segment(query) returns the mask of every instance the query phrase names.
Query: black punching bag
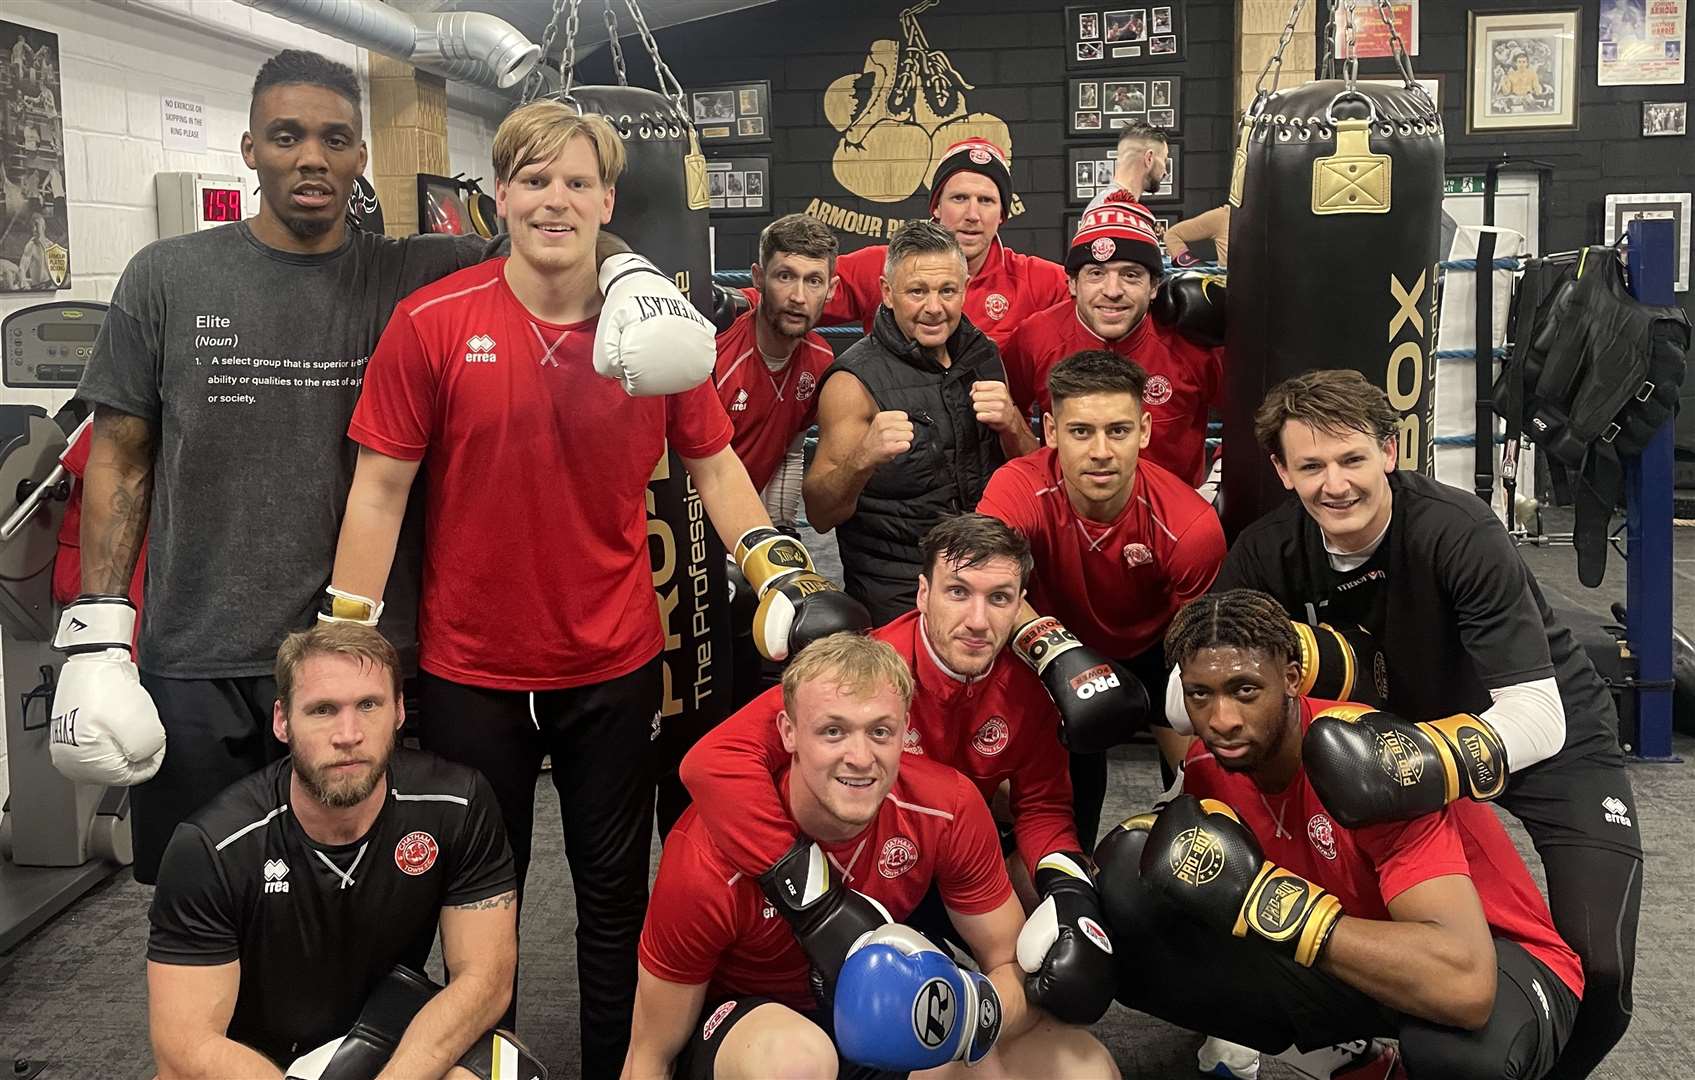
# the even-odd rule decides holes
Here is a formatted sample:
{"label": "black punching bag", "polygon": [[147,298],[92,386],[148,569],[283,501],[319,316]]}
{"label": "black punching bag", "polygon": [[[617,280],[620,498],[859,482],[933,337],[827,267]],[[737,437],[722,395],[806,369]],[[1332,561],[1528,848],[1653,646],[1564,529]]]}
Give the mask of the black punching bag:
{"label": "black punching bag", "polygon": [[[683,755],[704,732],[725,717],[730,700],[731,650],[725,551],[678,456],[669,450],[649,482],[647,507],[650,557],[665,640],[663,701],[657,728],[660,825],[666,830],[687,803],[674,774]],[[712,301],[705,166],[690,129],[667,98],[646,88],[623,86],[576,86],[570,96],[582,112],[603,114],[618,132],[628,158],[617,185],[613,216],[607,228],[669,275],[700,311],[710,317]]]}
{"label": "black punching bag", "polygon": [[1224,417],[1223,524],[1231,537],[1286,496],[1253,432],[1252,416],[1271,387],[1288,377],[1316,368],[1354,368],[1386,392],[1400,419],[1400,467],[1432,471],[1436,281],[1445,145],[1440,117],[1419,88],[1356,85],[1351,91],[1342,80],[1322,80],[1270,95],[1245,114],[1238,138],[1230,196],[1230,293]]}

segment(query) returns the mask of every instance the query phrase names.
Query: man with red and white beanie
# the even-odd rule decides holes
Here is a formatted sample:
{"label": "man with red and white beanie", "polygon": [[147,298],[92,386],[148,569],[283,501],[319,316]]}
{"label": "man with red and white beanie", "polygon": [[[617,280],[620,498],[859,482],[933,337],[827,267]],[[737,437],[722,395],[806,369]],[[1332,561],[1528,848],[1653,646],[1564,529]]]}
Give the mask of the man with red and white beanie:
{"label": "man with red and white beanie", "polygon": [[1205,478],[1204,447],[1208,408],[1222,396],[1223,283],[1197,274],[1179,274],[1165,280],[1163,256],[1150,212],[1123,192],[1114,192],[1101,206],[1085,213],[1065,259],[1071,297],[1023,320],[1002,346],[1010,392],[1021,413],[1051,411],[1046,383],[1049,372],[1061,360],[1081,350],[1107,349],[1138,362],[1148,373],[1144,404],[1154,428],[1144,456],[1196,486]]}
{"label": "man with red and white beanie", "polygon": [[[1001,347],[1021,320],[1067,298],[1065,268],[1049,260],[1010,251],[998,238],[998,230],[1007,217],[1013,195],[1008,155],[999,147],[985,139],[971,138],[950,145],[938,162],[931,185],[931,217],[953,234],[967,261],[968,279],[964,312],[969,321]],[[842,256],[836,261],[840,285],[823,313],[825,324],[862,322],[868,331],[882,301],[880,286],[887,246],[875,245]]]}

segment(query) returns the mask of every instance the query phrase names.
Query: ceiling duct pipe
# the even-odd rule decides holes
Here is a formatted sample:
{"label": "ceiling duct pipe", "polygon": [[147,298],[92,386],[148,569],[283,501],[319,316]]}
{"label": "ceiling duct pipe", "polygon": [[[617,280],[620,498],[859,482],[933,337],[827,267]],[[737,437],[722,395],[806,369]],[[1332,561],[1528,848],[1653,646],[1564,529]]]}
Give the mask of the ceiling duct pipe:
{"label": "ceiling duct pipe", "polygon": [[366,49],[405,61],[445,78],[490,88],[507,89],[525,80],[540,58],[540,48],[507,22],[495,16],[478,12],[456,12],[410,15],[377,0],[239,0],[248,7],[280,17]]}

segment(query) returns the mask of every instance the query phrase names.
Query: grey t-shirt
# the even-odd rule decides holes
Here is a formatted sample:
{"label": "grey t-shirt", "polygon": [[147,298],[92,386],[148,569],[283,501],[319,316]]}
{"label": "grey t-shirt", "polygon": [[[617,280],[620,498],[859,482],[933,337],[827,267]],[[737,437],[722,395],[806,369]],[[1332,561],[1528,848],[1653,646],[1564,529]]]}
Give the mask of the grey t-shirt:
{"label": "grey t-shirt", "polygon": [[[283,635],[311,624],[329,577],[358,449],[345,435],[367,362],[398,299],[481,258],[485,240],[421,235],[399,240],[355,231],[337,252],[304,256],[267,247],[242,222],[151,243],[133,257],[119,282],[77,397],[153,421],[158,431],[138,664],[150,673],[185,679],[267,674]],[[415,642],[417,564],[413,544],[403,542],[388,586],[383,631],[407,653]]]}

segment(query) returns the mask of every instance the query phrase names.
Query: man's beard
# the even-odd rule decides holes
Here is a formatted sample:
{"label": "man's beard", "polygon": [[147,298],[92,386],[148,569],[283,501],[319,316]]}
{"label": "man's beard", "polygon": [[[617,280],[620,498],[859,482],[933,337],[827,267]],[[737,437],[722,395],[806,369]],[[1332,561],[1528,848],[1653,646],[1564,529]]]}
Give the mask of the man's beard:
{"label": "man's beard", "polygon": [[1294,699],[1284,696],[1284,720],[1278,727],[1275,733],[1260,752],[1238,759],[1232,759],[1215,757],[1216,763],[1227,772],[1242,773],[1252,773],[1262,768],[1269,763],[1276,760],[1291,735],[1289,712]]}
{"label": "man's beard", "polygon": [[335,216],[315,218],[285,214],[279,214],[280,219],[288,230],[300,240],[311,240],[323,235],[335,227],[340,218]]}
{"label": "man's beard", "polygon": [[328,767],[313,768],[290,749],[293,771],[303,786],[317,801],[332,809],[345,809],[358,805],[371,795],[385,778],[391,754],[387,751],[362,774],[355,777],[333,778]]}
{"label": "man's beard", "polygon": [[770,330],[781,338],[792,340],[804,338],[812,328],[813,320],[807,319],[807,325],[797,331],[791,332],[784,329],[781,316],[789,313],[779,307],[769,293],[765,291],[760,294],[761,316]]}

